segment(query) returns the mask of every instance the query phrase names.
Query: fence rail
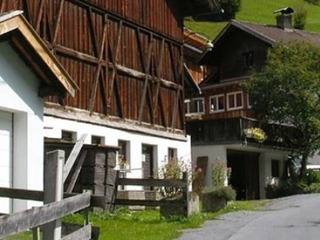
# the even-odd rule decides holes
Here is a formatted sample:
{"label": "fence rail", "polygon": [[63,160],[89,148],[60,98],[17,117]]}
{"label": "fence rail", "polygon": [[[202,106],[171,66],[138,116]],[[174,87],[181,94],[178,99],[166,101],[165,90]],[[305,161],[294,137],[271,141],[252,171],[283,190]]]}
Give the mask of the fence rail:
{"label": "fence rail", "polygon": [[[179,207],[184,209],[184,215],[186,216],[188,215],[189,191],[188,177],[186,172],[183,173],[183,178],[179,180],[171,179],[149,179],[127,178],[119,178],[119,172],[117,172],[117,178],[116,182],[117,186],[131,186],[166,187],[174,187],[181,188],[182,192],[182,197],[176,199],[168,198],[164,198],[159,200],[155,199],[153,200],[147,199],[149,200],[143,199],[123,199],[116,196],[115,201],[115,205],[139,206],[149,206],[154,207],[158,206],[163,207]],[[133,190],[129,192],[135,192]]]}
{"label": "fence rail", "polygon": [[[70,214],[87,208],[90,206],[91,198],[91,192],[86,192],[72,197],[70,197],[57,202],[53,202],[40,207],[34,207],[34,208],[4,216],[0,218],[0,238],[5,237],[9,235],[15,234],[23,231],[40,226],[55,220]],[[77,233],[81,235],[73,235],[75,238],[72,239],[91,239],[80,237],[85,233],[85,235],[91,234],[91,227],[85,226],[86,227]],[[65,239],[71,239],[66,237],[65,237]]]}

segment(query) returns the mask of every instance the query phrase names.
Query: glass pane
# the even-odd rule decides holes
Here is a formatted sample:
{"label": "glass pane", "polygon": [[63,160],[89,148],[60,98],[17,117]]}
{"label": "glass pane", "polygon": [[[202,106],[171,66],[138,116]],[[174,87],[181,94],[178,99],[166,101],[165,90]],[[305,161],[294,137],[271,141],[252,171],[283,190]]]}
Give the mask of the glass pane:
{"label": "glass pane", "polygon": [[242,93],[237,93],[236,96],[236,107],[241,107],[242,105]]}
{"label": "glass pane", "polygon": [[224,108],[224,98],[225,97],[222,96],[218,97],[218,108],[217,106],[218,110],[223,110]]}
{"label": "glass pane", "polygon": [[227,107],[231,108],[234,108],[235,106],[234,97],[233,93],[232,95],[229,95],[228,98],[228,102],[229,106]]}

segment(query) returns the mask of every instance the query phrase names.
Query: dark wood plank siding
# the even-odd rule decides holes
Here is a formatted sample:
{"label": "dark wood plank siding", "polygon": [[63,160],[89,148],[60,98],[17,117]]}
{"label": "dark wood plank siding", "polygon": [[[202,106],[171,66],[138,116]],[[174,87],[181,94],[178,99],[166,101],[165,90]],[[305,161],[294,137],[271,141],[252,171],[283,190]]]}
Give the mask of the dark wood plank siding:
{"label": "dark wood plank siding", "polygon": [[124,18],[129,19],[142,25],[156,30],[157,31],[170,36],[177,39],[181,39],[182,36],[180,31],[182,31],[182,22],[178,19],[182,18],[182,13],[179,13],[176,9],[181,6],[182,11],[182,4],[175,0],[163,1],[165,0],[120,0],[116,1],[96,0],[92,0],[91,2],[96,5],[104,9],[107,9],[118,14]]}
{"label": "dark wood plank siding", "polygon": [[[89,1],[71,0],[1,0],[0,5],[0,11],[23,10],[26,17],[69,73],[79,87],[75,98],[65,97],[64,104],[71,107],[78,108],[122,119],[128,119],[165,129],[184,131],[183,90],[183,58],[182,43],[183,39],[182,16],[178,8],[178,1],[158,0],[93,0]],[[47,101],[57,103],[57,97],[50,97]]]}

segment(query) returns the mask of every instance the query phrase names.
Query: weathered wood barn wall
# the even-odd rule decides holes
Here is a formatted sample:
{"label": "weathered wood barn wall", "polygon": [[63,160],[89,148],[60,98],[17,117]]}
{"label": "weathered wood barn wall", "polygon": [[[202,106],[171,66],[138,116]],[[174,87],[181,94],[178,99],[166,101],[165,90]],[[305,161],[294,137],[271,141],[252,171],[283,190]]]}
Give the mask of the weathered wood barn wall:
{"label": "weathered wood barn wall", "polygon": [[[0,0],[0,13],[23,9],[23,14],[78,87],[75,97],[60,95],[48,87],[40,89],[39,96],[47,96],[43,119],[44,125],[42,135],[45,139],[45,147],[49,146],[49,141],[74,142],[85,133],[88,137],[84,140],[84,144],[116,146],[120,146],[117,166],[123,170],[125,176],[130,177],[156,178],[159,168],[171,158],[181,159],[187,162],[191,161],[191,137],[185,134],[184,101],[185,90],[184,81],[184,52],[183,17],[199,12],[213,11],[212,0],[46,0]],[[110,164],[109,155],[105,166]]]}
{"label": "weathered wood barn wall", "polygon": [[0,5],[0,12],[7,12],[13,10],[23,10],[25,16],[66,69],[79,88],[74,98],[67,96],[49,97],[46,101],[54,104],[62,102],[67,106],[86,110],[90,113],[98,113],[116,120],[128,120],[167,131],[184,133],[183,88],[183,16],[178,6],[179,1],[173,1],[155,0],[151,1],[141,0],[115,0],[111,1],[101,0],[1,0]]}

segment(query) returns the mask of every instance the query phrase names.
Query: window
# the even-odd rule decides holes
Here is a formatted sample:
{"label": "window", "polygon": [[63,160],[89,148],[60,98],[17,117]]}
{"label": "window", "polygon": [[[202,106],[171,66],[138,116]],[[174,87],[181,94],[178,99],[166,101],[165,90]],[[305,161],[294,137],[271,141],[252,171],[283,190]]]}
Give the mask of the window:
{"label": "window", "polygon": [[214,95],[216,96],[211,96],[209,102],[210,100],[210,110],[211,114],[213,112],[220,112],[225,110],[225,104],[224,95]]}
{"label": "window", "polygon": [[65,142],[76,142],[77,138],[77,133],[75,132],[70,131],[62,130],[61,136],[61,140]]}
{"label": "window", "polygon": [[203,102],[204,104],[204,99],[202,98],[193,98],[195,99],[187,100],[185,102],[186,106],[185,107],[185,112],[186,114],[197,113],[204,113],[204,107]]}
{"label": "window", "polygon": [[243,60],[244,68],[248,69],[253,67],[254,63],[254,56],[253,51],[249,51],[251,52],[247,52],[243,53]]}
{"label": "window", "polygon": [[239,91],[238,92],[234,92],[230,93],[227,94],[227,109],[230,110],[234,110],[243,108],[243,92]]}
{"label": "window", "polygon": [[168,163],[172,162],[177,160],[177,149],[173,148],[168,148]]}
{"label": "window", "polygon": [[120,167],[120,169],[128,169],[130,165],[129,154],[129,149],[130,143],[127,141],[122,140],[118,140],[118,145],[120,148],[118,154],[118,164]]}
{"label": "window", "polygon": [[95,145],[104,145],[105,143],[105,139],[103,138],[105,137],[97,136],[92,135],[91,138],[91,143]]}
{"label": "window", "polygon": [[279,160],[272,160],[271,164],[272,166],[271,165],[272,170],[271,168],[272,172],[272,177],[278,177],[280,176],[279,171]]}

